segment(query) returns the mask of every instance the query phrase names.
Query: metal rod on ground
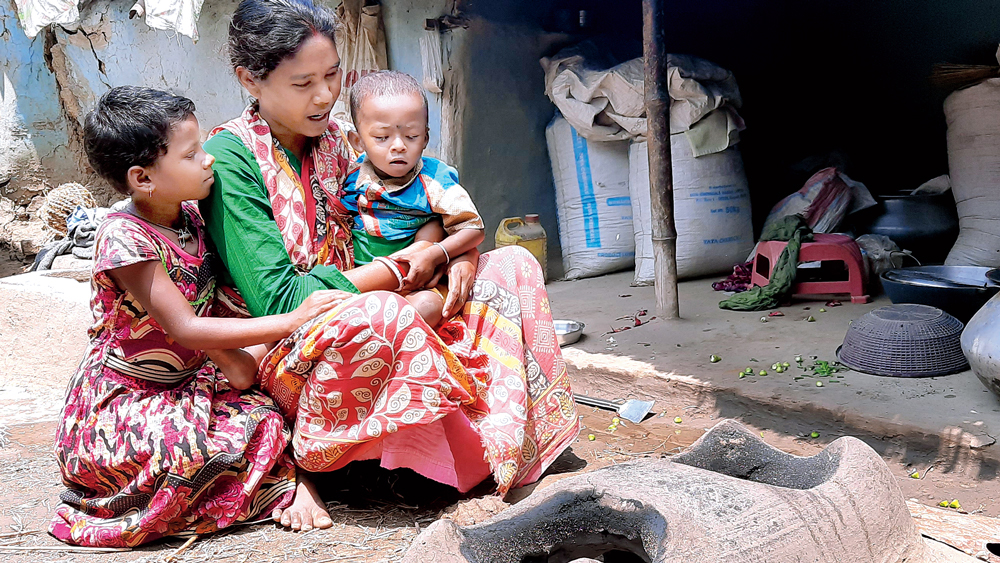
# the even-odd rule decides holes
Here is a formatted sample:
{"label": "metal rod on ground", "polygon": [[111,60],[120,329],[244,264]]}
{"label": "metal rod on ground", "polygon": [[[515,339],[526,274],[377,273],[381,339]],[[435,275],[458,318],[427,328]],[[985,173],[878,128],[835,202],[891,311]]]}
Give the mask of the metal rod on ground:
{"label": "metal rod on ground", "polygon": [[647,123],[649,174],[649,185],[651,198],[652,238],[654,261],[656,308],[658,317],[669,319],[680,319],[677,284],[676,255],[676,232],[673,213],[673,188],[669,117],[670,101],[668,90],[667,59],[664,25],[666,15],[664,10],[665,0],[642,0],[643,21],[644,89]]}

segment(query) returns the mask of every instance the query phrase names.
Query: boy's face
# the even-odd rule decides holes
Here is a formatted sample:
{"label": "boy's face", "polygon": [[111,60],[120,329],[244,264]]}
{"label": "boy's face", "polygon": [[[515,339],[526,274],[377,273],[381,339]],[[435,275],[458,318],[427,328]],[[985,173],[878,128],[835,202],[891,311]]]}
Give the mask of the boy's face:
{"label": "boy's face", "polygon": [[174,125],[170,133],[167,152],[158,158],[154,164],[144,169],[152,185],[154,197],[164,202],[178,202],[190,200],[201,200],[208,196],[214,181],[212,166],[215,159],[202,149],[198,119],[193,116]]}
{"label": "boy's face", "polygon": [[416,94],[380,97],[376,96],[363,100],[358,110],[357,126],[361,147],[380,175],[384,177],[400,178],[407,175],[416,165],[428,143],[428,133],[427,118],[422,97]]}

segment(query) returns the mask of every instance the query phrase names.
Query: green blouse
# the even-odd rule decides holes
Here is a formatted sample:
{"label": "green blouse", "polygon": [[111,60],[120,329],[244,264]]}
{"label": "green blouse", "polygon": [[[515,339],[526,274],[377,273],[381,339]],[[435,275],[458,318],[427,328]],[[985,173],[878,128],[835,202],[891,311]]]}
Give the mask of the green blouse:
{"label": "green blouse", "polygon": [[[250,313],[256,317],[290,312],[302,303],[314,290],[337,289],[354,293],[360,291],[334,266],[317,266],[304,275],[297,272],[288,255],[280,232],[275,222],[260,167],[247,147],[230,131],[222,131],[204,143],[204,149],[217,159],[213,166],[215,182],[210,194],[199,206],[206,224],[206,230],[224,266],[218,274],[219,282],[235,286],[240,292]],[[301,164],[295,156],[286,151],[290,163],[297,173],[301,171]]]}

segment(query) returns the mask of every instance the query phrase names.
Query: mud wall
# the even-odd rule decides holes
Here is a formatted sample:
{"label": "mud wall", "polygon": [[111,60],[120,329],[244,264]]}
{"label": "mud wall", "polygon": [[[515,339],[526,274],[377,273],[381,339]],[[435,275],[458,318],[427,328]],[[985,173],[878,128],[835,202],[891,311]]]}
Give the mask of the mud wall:
{"label": "mud wall", "polygon": [[6,54],[0,61],[3,84],[0,96],[0,195],[20,202],[43,189],[68,180],[94,184],[96,195],[110,198],[111,192],[102,188],[87,164],[80,145],[83,118],[101,95],[112,86],[134,84],[164,89],[193,99],[203,130],[236,116],[245,105],[245,95],[230,71],[223,52],[229,21],[237,0],[222,0],[205,4],[199,22],[200,40],[196,43],[186,36],[149,28],[141,19],[128,19],[131,2],[100,0],[88,4],[81,12],[81,22],[75,27],[55,25],[44,30],[30,40],[17,22],[13,0],[0,0],[0,37]]}

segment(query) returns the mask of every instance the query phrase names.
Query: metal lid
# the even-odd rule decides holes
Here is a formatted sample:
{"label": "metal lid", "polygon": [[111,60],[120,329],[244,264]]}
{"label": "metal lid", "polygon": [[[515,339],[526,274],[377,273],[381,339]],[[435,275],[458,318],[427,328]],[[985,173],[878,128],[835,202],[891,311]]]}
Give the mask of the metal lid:
{"label": "metal lid", "polygon": [[873,310],[852,323],[838,352],[841,363],[854,370],[875,375],[902,377],[927,377],[945,375],[968,369],[968,363],[961,349],[960,338],[964,325],[954,317],[935,307],[916,304],[898,304]]}

